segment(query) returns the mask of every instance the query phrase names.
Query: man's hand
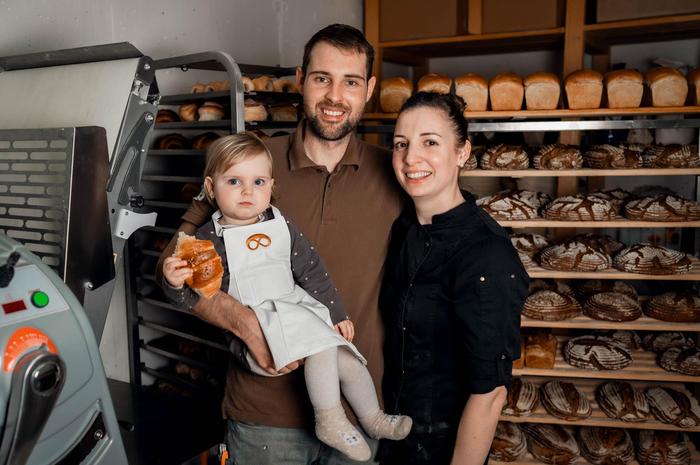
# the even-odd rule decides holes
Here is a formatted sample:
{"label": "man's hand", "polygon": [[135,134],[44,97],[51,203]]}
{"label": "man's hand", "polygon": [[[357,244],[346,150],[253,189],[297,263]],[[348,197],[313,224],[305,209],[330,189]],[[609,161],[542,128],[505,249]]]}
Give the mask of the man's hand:
{"label": "man's hand", "polygon": [[163,275],[170,286],[176,289],[182,289],[186,279],[192,276],[193,271],[188,266],[188,262],[171,256],[164,259],[163,264]]}
{"label": "man's hand", "polygon": [[353,341],[355,332],[354,330],[354,326],[351,320],[344,320],[335,325],[335,329],[347,340],[351,343]]}

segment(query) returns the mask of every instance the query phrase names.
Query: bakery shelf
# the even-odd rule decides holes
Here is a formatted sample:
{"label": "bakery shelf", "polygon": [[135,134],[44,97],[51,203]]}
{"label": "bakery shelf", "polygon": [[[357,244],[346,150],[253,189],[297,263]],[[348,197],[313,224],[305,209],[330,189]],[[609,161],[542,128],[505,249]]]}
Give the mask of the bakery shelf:
{"label": "bakery shelf", "polygon": [[201,356],[206,351],[201,351],[200,357],[197,358],[188,356],[178,352],[177,347],[177,341],[174,336],[165,336],[161,338],[154,339],[148,342],[140,340],[140,347],[143,349],[169,359],[185,363],[191,366],[203,369],[210,373],[224,374],[226,365],[223,359],[221,366],[213,366]]}
{"label": "bakery shelf", "polygon": [[[542,465],[543,462],[535,459],[528,451],[521,459],[510,462],[503,462],[490,459],[488,463],[494,465],[502,464],[503,465]],[[691,464],[700,464],[700,454],[695,449],[693,444],[689,442],[688,446],[691,452]],[[581,456],[569,465],[593,465],[583,458]],[[641,465],[637,460],[633,460],[629,465]]]}
{"label": "bakery shelf", "polygon": [[585,40],[590,49],[603,49],[611,45],[627,43],[635,43],[657,41],[661,35],[663,40],[687,39],[700,36],[700,14],[690,14],[686,15],[679,15],[616,21],[583,25]]}
{"label": "bakery shelf", "polygon": [[139,231],[150,232],[160,233],[164,234],[168,234],[172,236],[177,230],[176,228],[160,226],[146,226],[141,228],[140,227]]}
{"label": "bakery shelf", "polygon": [[200,176],[195,177],[191,176],[182,176],[160,175],[142,175],[142,181],[147,182],[167,182],[190,183],[202,183],[204,179]]}
{"label": "bakery shelf", "polygon": [[[179,105],[196,101],[217,101],[221,100],[225,103],[230,100],[230,91],[217,91],[215,92],[189,93],[165,96],[161,97],[159,104],[160,106]],[[253,92],[244,92],[245,98],[250,98],[265,104],[296,103],[301,102],[301,94],[296,93],[270,92],[257,91]]]}
{"label": "bakery shelf", "polygon": [[514,178],[529,177],[613,177],[618,176],[622,177],[637,176],[696,176],[700,175],[700,168],[651,168],[629,169],[599,169],[583,168],[574,170],[538,170],[534,169],[520,170],[488,170],[478,169],[461,171],[460,177],[510,177]]}
{"label": "bakery shelf", "polygon": [[[139,296],[137,301],[141,302],[159,307],[160,308],[183,313],[190,314],[188,311],[175,306],[167,302],[152,298],[151,297]],[[146,277],[143,274],[142,277]],[[155,281],[155,276],[153,276],[153,277]]]}
{"label": "bakery shelf", "polygon": [[203,121],[156,123],[154,127],[155,129],[170,130],[195,130],[210,129],[231,130],[231,120],[218,120],[214,121]]}
{"label": "bakery shelf", "polygon": [[[558,337],[558,344],[554,367],[550,369],[525,368],[519,369],[513,368],[513,376],[532,376],[562,378],[581,378],[619,380],[639,380],[663,382],[688,383],[700,383],[700,376],[694,377],[666,371],[656,363],[657,355],[652,352],[639,349],[632,352],[632,365],[620,370],[592,370],[574,367],[568,364],[563,358],[562,351],[568,339],[567,337]],[[575,380],[574,384],[579,383]]]}
{"label": "bakery shelf", "polygon": [[157,323],[146,320],[142,317],[138,317],[138,323],[139,325],[153,329],[163,333],[173,335],[209,346],[213,348],[228,352],[229,350],[227,346],[213,341],[212,340],[194,335],[176,328],[170,327]]}
{"label": "bakery shelf", "polygon": [[585,316],[580,316],[571,319],[560,321],[548,321],[538,320],[521,316],[521,328],[548,328],[571,329],[612,330],[660,331],[677,331],[700,332],[700,323],[672,322],[667,322],[654,319],[644,315],[637,320],[624,322],[616,322],[596,320]]}
{"label": "bakery shelf", "polygon": [[159,200],[145,200],[145,206],[152,207],[162,208],[181,209],[187,209],[189,205],[188,203],[176,202],[167,201]]}
{"label": "bakery shelf", "polygon": [[[574,279],[604,279],[627,280],[644,280],[667,281],[700,281],[700,260],[692,256],[693,267],[690,272],[683,274],[659,275],[640,274],[634,273],[624,272],[614,269],[595,272],[582,272],[560,271],[547,270],[540,267],[532,267],[527,269],[528,275],[532,278]],[[571,227],[576,227],[574,222]]]}
{"label": "bakery shelf", "polygon": [[573,221],[560,221],[537,218],[537,219],[514,221],[515,220],[497,220],[501,226],[515,228],[529,228],[533,227],[544,228],[693,228],[700,227],[700,221],[687,221],[683,222],[673,221],[658,222],[644,221],[635,221],[624,218],[619,218],[614,220],[600,221],[585,221],[581,220]]}
{"label": "bakery shelf", "polygon": [[149,156],[206,156],[206,151],[204,150],[185,149],[181,150],[169,150],[151,149],[147,151]]}
{"label": "bakery shelf", "polygon": [[[700,113],[700,106],[682,106],[680,107],[649,107],[614,109],[605,108],[576,110],[567,109],[545,110],[490,111],[471,111],[465,112],[465,116],[468,120],[481,119],[511,119],[515,120],[532,119],[582,118],[624,116],[638,116],[684,114],[695,114]],[[393,121],[397,119],[398,113],[368,113],[363,116],[363,120],[370,121]]]}
{"label": "bakery shelf", "polygon": [[201,385],[185,379],[182,377],[172,373],[162,370],[151,368],[142,363],[140,368],[143,372],[155,377],[172,383],[189,391],[197,392],[208,386],[205,385]]}
{"label": "bakery shelf", "polygon": [[696,128],[700,127],[700,119],[636,119],[629,117],[625,119],[616,119],[612,120],[600,119],[575,119],[563,121],[553,120],[485,121],[474,121],[469,124],[469,133],[490,132],[530,132],[553,131],[585,131],[651,129],[663,129]]}

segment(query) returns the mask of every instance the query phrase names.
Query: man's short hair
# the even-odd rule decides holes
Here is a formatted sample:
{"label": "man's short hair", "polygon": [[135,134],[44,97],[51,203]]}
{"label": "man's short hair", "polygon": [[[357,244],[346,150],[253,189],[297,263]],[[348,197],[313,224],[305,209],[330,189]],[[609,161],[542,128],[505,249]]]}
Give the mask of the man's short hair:
{"label": "man's short hair", "polygon": [[368,79],[372,74],[372,70],[374,58],[374,50],[361,31],[351,26],[342,24],[332,24],[316,32],[305,45],[302,66],[302,72],[305,79],[310,58],[314,46],[321,42],[325,42],[340,49],[351,50],[365,54],[367,73],[365,77]]}

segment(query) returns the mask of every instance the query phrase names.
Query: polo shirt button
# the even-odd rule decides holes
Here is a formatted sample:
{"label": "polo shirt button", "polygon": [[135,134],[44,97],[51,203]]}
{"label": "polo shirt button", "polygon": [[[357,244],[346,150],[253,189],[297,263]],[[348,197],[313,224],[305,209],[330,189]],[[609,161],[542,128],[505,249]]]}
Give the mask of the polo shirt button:
{"label": "polo shirt button", "polygon": [[512,273],[510,276],[511,279],[514,279],[515,277],[514,273],[513,275]]}
{"label": "polo shirt button", "polygon": [[482,282],[486,281],[485,280],[485,277],[482,276],[478,279]]}

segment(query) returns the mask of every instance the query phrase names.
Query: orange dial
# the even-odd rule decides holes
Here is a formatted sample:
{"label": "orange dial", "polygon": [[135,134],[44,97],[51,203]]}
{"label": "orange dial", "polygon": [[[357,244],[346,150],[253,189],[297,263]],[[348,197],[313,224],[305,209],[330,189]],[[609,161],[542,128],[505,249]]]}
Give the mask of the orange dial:
{"label": "orange dial", "polygon": [[6,373],[13,370],[17,361],[30,349],[39,347],[46,344],[48,350],[52,353],[57,354],[58,352],[56,347],[52,340],[44,333],[36,328],[28,327],[23,327],[16,330],[12,335],[8,341],[4,351],[3,368]]}

